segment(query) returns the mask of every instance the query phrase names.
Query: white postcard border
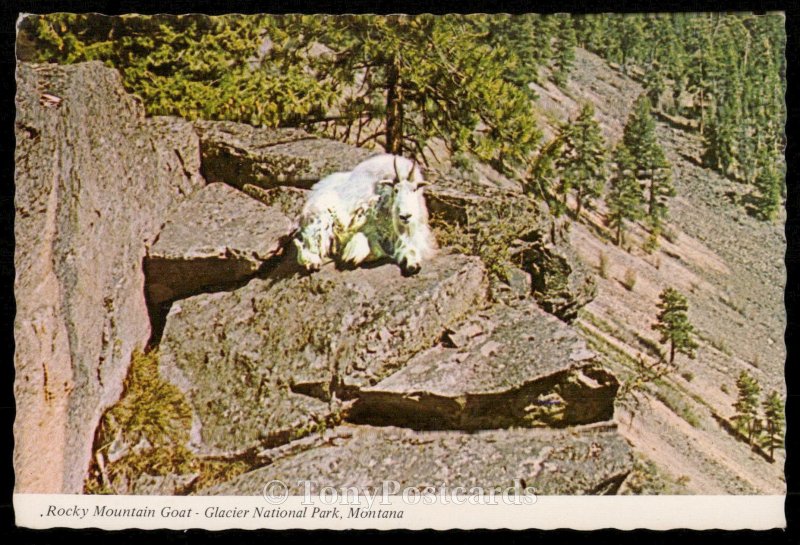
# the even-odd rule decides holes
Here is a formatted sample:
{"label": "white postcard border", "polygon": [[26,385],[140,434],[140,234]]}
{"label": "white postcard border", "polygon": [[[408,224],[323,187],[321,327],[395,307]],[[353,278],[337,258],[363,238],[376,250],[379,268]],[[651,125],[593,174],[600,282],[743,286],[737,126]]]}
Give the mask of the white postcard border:
{"label": "white postcard border", "polygon": [[[281,505],[275,505],[258,496],[123,496],[36,494],[14,494],[13,501],[17,526],[36,529],[65,527],[78,529],[95,528],[114,530],[130,528],[180,530],[198,528],[211,530],[234,529],[437,529],[546,529],[569,528],[580,530],[611,528],[626,530],[641,528],[661,530],[676,528],[699,529],[747,529],[762,530],[787,527],[784,509],[785,495],[706,496],[539,496],[533,505],[457,505],[441,503],[409,505],[399,496],[390,496],[386,505],[375,501],[368,510],[366,501],[326,503],[315,497],[310,503],[301,496],[290,496]],[[139,516],[116,516],[125,509],[139,510]]]}

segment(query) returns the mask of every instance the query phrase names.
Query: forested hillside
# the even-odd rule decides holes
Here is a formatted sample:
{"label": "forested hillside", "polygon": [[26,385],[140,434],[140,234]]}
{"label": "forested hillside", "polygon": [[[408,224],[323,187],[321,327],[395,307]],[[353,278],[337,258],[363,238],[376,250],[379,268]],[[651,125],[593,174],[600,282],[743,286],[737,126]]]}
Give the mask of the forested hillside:
{"label": "forested hillside", "polygon": [[[191,121],[201,166],[181,168],[214,186],[229,184],[202,212],[225,210],[232,217],[257,201],[281,207],[280,226],[268,231],[271,248],[242,253],[270,255],[261,263],[252,258],[233,281],[228,270],[202,274],[227,279],[198,288],[185,273],[146,285],[149,306],[158,291],[163,310],[148,308],[156,345],[170,311],[162,351],[176,365],[197,360],[198,391],[215,396],[229,357],[254,358],[259,349],[236,352],[255,338],[234,328],[213,342],[204,338],[206,322],[229,327],[220,316],[253,315],[252,321],[282,315],[281,299],[309,298],[308,307],[332,324],[349,311],[342,298],[355,296],[362,308],[398,305],[392,312],[405,312],[395,294],[420,295],[397,277],[384,282],[378,268],[346,272],[381,295],[379,301],[346,292],[342,272],[297,280],[280,268],[283,240],[274,233],[288,231],[310,184],[269,170],[288,164],[313,181],[382,150],[420,160],[432,185],[426,192],[432,225],[446,256],[418,283],[443,298],[430,308],[452,308],[454,327],[431,310],[416,328],[432,335],[419,346],[394,345],[394,324],[358,323],[376,346],[362,347],[369,378],[331,393],[335,381],[304,377],[291,393],[236,383],[230,399],[246,408],[245,433],[256,433],[262,414],[246,412],[266,395],[278,406],[297,393],[321,417],[299,430],[278,410],[280,440],[227,458],[205,444],[213,471],[175,489],[190,493],[295,455],[301,438],[327,426],[386,424],[413,428],[414,413],[435,410],[404,405],[423,388],[395,371],[407,363],[431,382],[421,404],[434,398],[441,381],[464,372],[486,398],[492,360],[476,345],[485,335],[516,347],[523,337],[502,326],[532,318],[530,341],[555,360],[571,351],[562,340],[552,349],[546,335],[572,340],[572,327],[613,377],[586,381],[603,387],[620,434],[635,450],[635,467],[615,469],[610,490],[632,493],[773,494],[783,491],[783,266],[785,36],[783,15],[718,14],[387,16],[108,16],[63,14],[29,16],[20,22],[16,55],[21,62],[71,65],[95,60],[119,71],[125,91],[137,96],[148,116],[174,116]],[[514,408],[535,383],[524,343],[502,373],[519,374],[502,385]],[[468,418],[451,416],[443,432],[518,426],[522,420],[493,413],[488,402]],[[122,433],[107,419],[138,414],[125,396],[98,429],[95,459],[110,459]],[[86,483],[86,491],[109,491],[115,470],[125,476],[121,491],[141,468],[98,465]],[[276,354],[305,353],[303,323],[274,329]],[[185,471],[197,461],[181,445],[159,453],[167,468],[153,476]],[[451,351],[480,354],[483,367],[452,366],[444,373],[431,373]],[[217,441],[226,444],[229,424],[206,399]],[[160,249],[158,266],[167,270],[185,256]],[[185,233],[202,232],[193,211],[180,216]],[[170,236],[154,238],[179,248],[189,236]],[[508,300],[525,301],[524,311],[499,310]],[[400,319],[404,342],[420,333]],[[233,241],[249,249],[253,238],[236,231]],[[206,350],[205,341],[214,349],[212,360],[186,352]],[[332,405],[357,399],[353,414]],[[241,294],[252,292],[253,306],[239,306]],[[541,422],[526,414],[525,426],[541,427]],[[208,366],[220,365],[219,375],[204,375]],[[464,294],[439,285],[464,284]],[[269,273],[279,279],[270,284],[256,275]],[[367,338],[347,330],[354,344]],[[180,425],[190,419],[181,404]],[[467,341],[465,330],[482,331]]]}
{"label": "forested hillside", "polygon": [[99,59],[121,71],[128,89],[142,97],[149,114],[241,121],[264,127],[303,126],[321,134],[360,145],[378,145],[392,152],[430,157],[432,140],[442,141],[451,153],[468,152],[504,171],[529,176],[531,159],[541,152],[540,125],[532,111],[530,82],[539,82],[545,68],[556,83],[564,83],[573,65],[575,46],[581,46],[618,65],[623,72],[640,80],[654,110],[691,127],[703,138],[702,164],[751,185],[753,211],[767,220],[775,216],[783,195],[785,33],[782,15],[707,14],[462,16],[432,17],[202,16],[106,17],[94,15],[56,15],[26,18],[21,25],[26,37],[19,49],[21,57],[41,62],[76,62]]}

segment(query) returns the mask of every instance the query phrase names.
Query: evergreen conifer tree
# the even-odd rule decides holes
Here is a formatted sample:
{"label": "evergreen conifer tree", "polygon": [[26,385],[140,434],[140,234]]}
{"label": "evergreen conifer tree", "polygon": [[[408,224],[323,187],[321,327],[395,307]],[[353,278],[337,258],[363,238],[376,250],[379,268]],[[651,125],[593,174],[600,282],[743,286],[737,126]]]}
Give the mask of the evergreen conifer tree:
{"label": "evergreen conifer tree", "polygon": [[608,208],[608,226],[616,232],[616,245],[618,246],[622,243],[623,233],[626,221],[635,221],[642,218],[644,211],[642,190],[636,175],[636,167],[634,159],[623,143],[619,143],[614,154],[614,170],[606,200]]}
{"label": "evergreen conifer tree", "polygon": [[585,103],[576,120],[562,124],[560,137],[561,141],[560,153],[555,162],[560,178],[559,192],[564,200],[569,192],[574,191],[576,200],[575,217],[580,216],[583,206],[590,203],[601,194],[605,169],[606,155],[605,142],[599,125],[594,118],[594,106],[590,103]]}
{"label": "evergreen conifer tree", "polygon": [[771,221],[776,217],[781,206],[783,183],[784,184],[781,158],[764,150],[759,154],[757,167],[758,173],[755,178],[754,185],[756,192],[756,210],[758,217],[764,220]]}
{"label": "evergreen conifer tree", "polygon": [[741,371],[736,383],[738,394],[737,400],[734,406],[736,410],[735,420],[740,431],[744,433],[748,440],[748,444],[752,445],[756,430],[760,422],[758,413],[761,388],[757,380],[745,371]]}
{"label": "evergreen conifer tree", "polygon": [[783,447],[783,435],[785,419],[783,400],[777,391],[772,391],[763,403],[763,407],[766,424],[766,432],[765,445],[769,450],[770,458],[774,460],[774,449]]}
{"label": "evergreen conifer tree", "polygon": [[661,336],[659,342],[663,344],[670,343],[670,352],[669,363],[673,364],[676,353],[683,353],[693,359],[695,358],[695,350],[698,346],[693,337],[694,328],[688,318],[688,303],[685,297],[673,288],[667,288],[661,292],[657,306],[660,311],[657,317],[657,323],[652,325],[652,329],[660,332]]}
{"label": "evergreen conifer tree", "polygon": [[675,194],[671,179],[670,166],[662,149],[657,141],[655,129],[655,121],[652,116],[650,101],[646,95],[641,95],[637,101],[624,129],[623,142],[630,152],[636,164],[636,175],[646,192],[647,218],[651,227],[655,232],[659,231],[668,214],[667,199]]}

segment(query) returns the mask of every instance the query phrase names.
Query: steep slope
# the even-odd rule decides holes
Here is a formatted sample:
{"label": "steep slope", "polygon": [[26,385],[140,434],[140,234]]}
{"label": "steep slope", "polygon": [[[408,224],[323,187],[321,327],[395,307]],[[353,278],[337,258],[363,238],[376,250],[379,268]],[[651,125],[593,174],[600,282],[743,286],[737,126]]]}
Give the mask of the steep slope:
{"label": "steep slope", "polygon": [[[652,366],[659,360],[658,334],[650,328],[655,321],[658,293],[671,285],[688,297],[690,319],[695,326],[700,346],[695,361],[679,355],[676,370],[620,399],[619,428],[638,451],[640,475],[632,480],[631,491],[714,494],[723,493],[772,494],[785,492],[782,450],[773,464],[727,431],[736,398],[736,378],[742,369],[757,377],[765,392],[775,389],[784,394],[783,368],[785,359],[783,290],[785,286],[783,221],[770,224],[754,220],[745,210],[747,188],[699,165],[702,142],[697,134],[666,123],[658,123],[657,136],[672,165],[677,196],[671,199],[668,225],[659,249],[649,255],[641,249],[648,234],[640,225],[632,229],[622,250],[614,245],[604,223],[604,205],[586,215],[571,227],[570,241],[584,261],[597,272],[598,296],[582,310],[578,323],[591,347],[604,355],[607,363],[624,381],[634,378],[643,365]],[[540,96],[537,105],[551,127],[575,115],[582,101],[593,101],[608,144],[616,144],[641,86],[589,52],[578,49],[574,72],[563,90],[550,84],[534,88]],[[625,287],[626,279],[635,281],[631,290]]]}

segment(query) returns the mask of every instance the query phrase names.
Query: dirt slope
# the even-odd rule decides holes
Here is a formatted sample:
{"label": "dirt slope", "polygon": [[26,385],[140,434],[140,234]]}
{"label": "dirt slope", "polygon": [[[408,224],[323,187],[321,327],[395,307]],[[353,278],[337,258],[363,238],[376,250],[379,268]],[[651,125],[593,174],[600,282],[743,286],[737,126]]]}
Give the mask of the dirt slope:
{"label": "dirt slope", "polygon": [[[714,494],[784,494],[783,451],[779,451],[773,464],[725,430],[725,420],[733,416],[737,376],[743,368],[756,377],[764,389],[785,393],[783,370],[785,360],[783,291],[785,283],[783,219],[771,225],[750,218],[742,204],[747,188],[698,165],[702,145],[699,135],[659,122],[657,135],[672,165],[677,196],[671,200],[667,236],[650,256],[641,249],[648,234],[640,225],[631,230],[623,248],[616,248],[604,225],[604,209],[602,205],[571,226],[570,241],[586,264],[598,272],[598,297],[582,311],[578,324],[592,347],[604,353],[610,366],[622,377],[631,377],[640,364],[655,365],[659,349],[657,332],[652,331],[659,291],[671,285],[687,296],[700,347],[695,361],[679,354],[676,371],[621,401],[618,414],[621,430],[638,452],[641,474],[632,480],[631,492]],[[537,106],[550,127],[578,112],[581,101],[592,100],[606,137],[613,145],[621,137],[622,129],[641,86],[589,52],[578,50],[575,68],[564,90],[549,84],[534,89],[540,96]],[[631,291],[624,286],[625,277],[636,279]],[[607,263],[604,275],[600,274],[601,255]]]}

